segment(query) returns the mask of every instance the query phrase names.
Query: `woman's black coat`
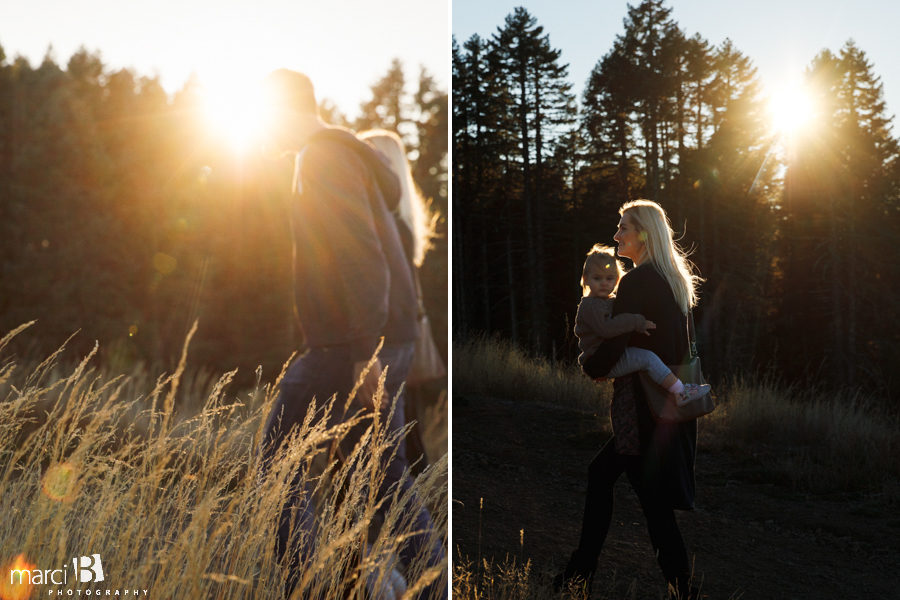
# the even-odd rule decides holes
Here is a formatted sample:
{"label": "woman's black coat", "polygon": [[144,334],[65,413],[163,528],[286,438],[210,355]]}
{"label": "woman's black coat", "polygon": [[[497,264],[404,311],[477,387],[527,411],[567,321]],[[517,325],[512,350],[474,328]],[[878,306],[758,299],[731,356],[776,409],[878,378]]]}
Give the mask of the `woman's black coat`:
{"label": "woman's black coat", "polygon": [[[626,274],[620,282],[612,314],[637,313],[654,322],[657,326],[649,336],[638,333],[629,333],[604,341],[593,355],[584,362],[583,369],[591,377],[604,377],[615,364],[628,345],[652,350],[668,365],[684,364],[690,359],[686,317],[681,311],[668,284],[650,263],[645,263]],[[695,488],[694,471],[697,432],[696,421],[677,424],[655,422],[642,391],[635,375],[633,382],[645,482],[670,499],[673,508],[693,509]],[[624,378],[618,378],[614,385],[625,385]]]}

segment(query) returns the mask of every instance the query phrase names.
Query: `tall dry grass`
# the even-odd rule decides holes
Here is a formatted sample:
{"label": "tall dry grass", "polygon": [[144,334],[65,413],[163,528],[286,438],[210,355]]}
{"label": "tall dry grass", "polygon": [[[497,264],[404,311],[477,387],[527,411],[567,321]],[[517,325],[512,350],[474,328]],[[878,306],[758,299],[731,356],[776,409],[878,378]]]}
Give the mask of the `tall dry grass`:
{"label": "tall dry grass", "polygon": [[[753,381],[742,378],[733,378],[714,388],[718,410],[699,421],[705,441],[751,455],[759,455],[764,444],[774,455],[766,465],[779,480],[787,480],[797,487],[818,492],[895,490],[900,477],[900,417],[884,409],[887,403],[861,396],[853,390],[801,389],[763,378]],[[597,384],[584,375],[574,364],[552,364],[545,359],[531,357],[507,341],[479,337],[454,345],[454,393],[546,402],[601,412],[608,410],[612,384]]]}
{"label": "tall dry grass", "polygon": [[[93,365],[96,349],[74,366],[65,368],[61,350],[37,365],[20,365],[8,359],[0,364],[0,555],[0,576],[9,578],[8,566],[17,558],[36,569],[59,569],[68,564],[68,586],[0,587],[7,597],[44,597],[58,589],[75,591],[147,590],[150,598],[268,599],[284,597],[285,568],[275,556],[275,528],[295,469],[320,453],[320,441],[342,435],[343,428],[328,429],[323,423],[304,423],[276,457],[265,478],[258,478],[256,448],[280,378],[232,396],[229,387],[235,373],[227,373],[208,385],[186,376],[189,335],[176,371],[153,380],[108,374]],[[388,432],[379,420],[360,416],[369,428],[353,454],[319,481],[318,531],[312,555],[306,556],[295,598],[363,598],[366,586],[377,597],[413,597],[431,582],[446,586],[446,564],[428,569],[421,555],[409,565],[398,564],[399,549],[413,531],[404,505],[428,506],[436,527],[427,535],[446,543],[447,455],[420,474],[412,486],[415,498],[405,495],[386,509],[371,487],[385,476],[382,458],[405,432]],[[106,580],[92,584],[75,584],[71,558],[100,553]],[[22,333],[25,325],[0,340],[0,353],[14,336]],[[195,398],[206,387],[202,403]],[[396,576],[403,572],[406,585]]]}
{"label": "tall dry grass", "polygon": [[885,408],[886,403],[870,397],[863,397],[851,390],[800,389],[763,378],[752,382],[744,378],[734,378],[722,388],[718,409],[701,422],[707,430],[711,443],[742,453],[760,457],[775,480],[788,482],[795,487],[817,493],[846,492],[883,493],[889,501],[900,499],[900,419]]}
{"label": "tall dry grass", "polygon": [[516,400],[543,402],[588,410],[606,410],[611,398],[611,390],[603,386],[599,386],[583,374],[575,363],[554,363],[541,357],[531,356],[507,340],[479,336],[463,341],[453,341],[453,380],[454,390],[473,395],[481,395]]}

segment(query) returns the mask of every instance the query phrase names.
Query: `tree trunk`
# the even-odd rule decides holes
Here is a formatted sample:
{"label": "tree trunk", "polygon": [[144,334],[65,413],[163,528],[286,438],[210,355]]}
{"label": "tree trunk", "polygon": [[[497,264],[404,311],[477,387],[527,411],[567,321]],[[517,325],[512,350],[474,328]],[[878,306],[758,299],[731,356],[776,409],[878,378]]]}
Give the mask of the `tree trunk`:
{"label": "tree trunk", "polygon": [[510,336],[513,344],[517,346],[519,344],[517,306],[516,299],[515,280],[515,276],[513,260],[513,244],[511,231],[507,230],[506,238],[505,242],[506,246],[507,289],[509,300]]}

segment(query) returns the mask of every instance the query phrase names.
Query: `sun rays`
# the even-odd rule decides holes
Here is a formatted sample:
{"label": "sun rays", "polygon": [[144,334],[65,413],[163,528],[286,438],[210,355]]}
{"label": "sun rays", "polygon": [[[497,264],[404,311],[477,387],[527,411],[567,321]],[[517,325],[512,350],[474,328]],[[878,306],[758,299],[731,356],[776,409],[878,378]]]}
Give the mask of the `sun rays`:
{"label": "sun rays", "polygon": [[205,117],[212,135],[221,140],[232,151],[239,154],[247,153],[262,144],[268,121],[267,102],[258,81],[252,79],[238,80],[233,78],[216,80],[204,85],[203,102]]}
{"label": "sun rays", "polygon": [[808,87],[800,81],[795,81],[774,88],[769,97],[769,116],[773,130],[778,135],[790,138],[808,131],[814,127],[818,111],[818,107]]}

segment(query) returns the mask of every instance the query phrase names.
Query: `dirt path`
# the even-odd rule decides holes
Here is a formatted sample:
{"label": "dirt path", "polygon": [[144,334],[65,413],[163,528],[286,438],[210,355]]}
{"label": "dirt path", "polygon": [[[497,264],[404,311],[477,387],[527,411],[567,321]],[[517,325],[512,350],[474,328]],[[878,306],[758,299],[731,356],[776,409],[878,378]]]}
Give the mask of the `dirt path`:
{"label": "dirt path", "polygon": [[[900,507],[886,505],[880,498],[863,496],[821,497],[796,492],[784,483],[774,482],[758,460],[748,453],[735,454],[713,449],[701,431],[696,469],[697,491],[696,511],[678,513],[679,522],[705,596],[713,600],[734,598],[775,600],[864,598],[869,599],[900,599]],[[610,434],[606,416],[552,406],[455,394],[453,405],[453,559],[485,557],[501,563],[506,555],[532,559],[538,578],[561,570],[579,535],[587,464]],[[662,598],[663,586],[637,499],[623,476],[617,485],[613,523],[598,565],[593,598]],[[481,522],[481,548],[477,540]],[[524,528],[524,547],[519,545]]]}

